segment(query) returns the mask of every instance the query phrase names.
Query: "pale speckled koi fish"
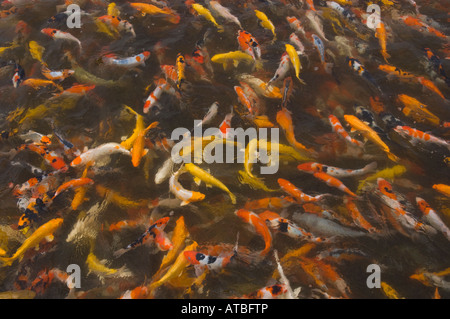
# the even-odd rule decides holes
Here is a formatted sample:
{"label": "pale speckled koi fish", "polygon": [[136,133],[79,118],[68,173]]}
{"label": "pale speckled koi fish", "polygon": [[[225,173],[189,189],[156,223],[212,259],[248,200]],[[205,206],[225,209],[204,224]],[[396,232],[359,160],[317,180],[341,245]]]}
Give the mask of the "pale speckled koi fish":
{"label": "pale speckled koi fish", "polygon": [[111,155],[115,153],[119,153],[131,156],[131,152],[126,149],[119,144],[112,142],[110,143],[106,143],[99,146],[95,148],[89,150],[83,153],[71,162],[70,166],[75,167],[84,166],[90,163],[95,163],[95,161],[103,157]]}
{"label": "pale speckled koi fish", "polygon": [[145,65],[145,61],[150,57],[151,53],[149,51],[145,51],[141,53],[134,56],[129,57],[125,58],[119,58],[114,54],[108,54],[102,57],[102,59],[105,64],[129,68],[138,66],[143,65]]}

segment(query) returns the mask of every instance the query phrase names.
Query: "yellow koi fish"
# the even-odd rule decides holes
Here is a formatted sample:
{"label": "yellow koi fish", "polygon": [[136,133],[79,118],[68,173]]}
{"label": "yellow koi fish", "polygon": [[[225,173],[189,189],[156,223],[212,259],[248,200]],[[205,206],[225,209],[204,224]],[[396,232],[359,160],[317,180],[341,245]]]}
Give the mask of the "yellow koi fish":
{"label": "yellow koi fish", "polygon": [[215,18],[212,15],[210,11],[201,5],[193,2],[192,7],[198,14],[203,16],[205,19],[209,21],[215,25],[219,32],[223,32],[224,30],[224,28],[216,22]]}
{"label": "yellow koi fish", "polygon": [[291,62],[294,67],[296,76],[301,83],[306,85],[306,81],[305,83],[299,76],[302,68],[299,56],[296,49],[292,45],[288,44],[285,44],[286,51],[288,54]]}
{"label": "yellow koi fish", "polygon": [[257,17],[260,21],[260,25],[265,28],[272,32],[273,36],[273,41],[275,41],[277,37],[276,35],[275,28],[275,27],[271,21],[266,15],[266,14],[258,10],[254,10],[255,13]]}
{"label": "yellow koi fish", "polygon": [[208,185],[216,186],[217,187],[228,193],[233,204],[236,204],[236,196],[230,192],[230,190],[220,181],[204,170],[197,166],[191,163],[186,163],[184,167],[194,176]]}

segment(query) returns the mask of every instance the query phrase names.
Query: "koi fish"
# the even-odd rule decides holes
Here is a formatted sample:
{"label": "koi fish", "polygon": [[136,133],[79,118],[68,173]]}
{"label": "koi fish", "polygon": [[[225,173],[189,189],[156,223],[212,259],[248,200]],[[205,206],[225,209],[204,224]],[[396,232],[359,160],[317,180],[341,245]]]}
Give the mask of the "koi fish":
{"label": "koi fish", "polygon": [[276,41],[277,35],[276,37],[275,27],[272,22],[267,16],[264,12],[258,10],[254,10],[256,17],[260,20],[259,22],[262,27],[267,29],[272,32],[273,36],[273,42]]}
{"label": "koi fish", "polygon": [[213,11],[213,12],[227,20],[238,25],[241,30],[242,28],[242,27],[240,22],[237,17],[236,17],[232,14],[228,8],[224,7],[217,1],[211,1],[210,0],[209,5]]}
{"label": "koi fish", "polygon": [[78,178],[80,179],[75,179],[67,182],[63,184],[59,187],[58,188],[52,198],[52,200],[57,197],[60,193],[68,189],[76,188],[88,185],[92,185],[94,182],[92,179],[88,178]]}
{"label": "koi fish", "polygon": [[422,21],[414,17],[410,16],[401,16],[400,19],[407,25],[413,27],[420,30],[424,30],[431,34],[444,39],[447,39],[447,36],[441,32],[425,23]]}
{"label": "koi fish", "polygon": [[296,202],[293,198],[289,197],[268,197],[266,198],[260,199],[246,202],[244,208],[247,210],[253,211],[261,209],[276,209],[285,208],[291,206],[291,205],[296,203]]}
{"label": "koi fish", "polygon": [[205,197],[205,195],[199,192],[191,191],[184,188],[183,188],[181,184],[179,183],[178,178],[182,173],[187,172],[183,169],[179,169],[178,171],[173,174],[170,178],[169,183],[170,190],[176,197],[182,201],[180,205],[182,206],[187,205],[193,202],[195,202],[202,201]]}
{"label": "koi fish", "polygon": [[177,86],[180,91],[182,84],[186,81],[185,76],[185,71],[186,63],[184,58],[182,54],[180,53],[179,52],[176,59],[177,75]]}
{"label": "koi fish", "polygon": [[107,25],[113,30],[117,32],[121,32],[121,31],[129,33],[134,37],[136,37],[136,35],[132,24],[126,20],[120,18],[119,16],[115,15],[106,15],[102,16],[97,18],[97,19],[103,22]]}
{"label": "koi fish", "polygon": [[285,108],[282,108],[281,110],[277,112],[277,116],[276,117],[277,123],[281,126],[290,145],[299,150],[304,151],[305,151],[311,154],[315,154],[315,150],[309,149],[305,146],[297,141],[295,137],[294,128],[292,119],[290,111]]}
{"label": "koi fish", "polygon": [[244,82],[251,86],[255,91],[258,95],[261,95],[268,98],[275,99],[282,99],[283,97],[279,88],[271,84],[268,84],[259,78],[256,77],[249,74],[240,74],[239,76],[239,80]]}
{"label": "koi fish", "polygon": [[238,178],[240,183],[249,185],[251,188],[255,189],[259,189],[263,190],[267,192],[275,192],[279,190],[273,189],[269,189],[264,183],[262,179],[254,177],[249,176],[248,172],[242,171],[241,170],[237,173],[239,173],[239,177]]}
{"label": "koi fish", "polygon": [[216,28],[217,28],[219,32],[224,32],[224,30],[223,26],[219,25],[209,10],[204,7],[200,4],[196,3],[194,3],[190,6],[200,15],[201,15],[207,20],[214,24]]}
{"label": "koi fish", "polygon": [[440,123],[440,119],[435,115],[429,111],[428,112],[427,106],[416,99],[412,97],[405,94],[398,95],[398,99],[404,106],[402,110],[403,114],[411,117],[418,122],[424,123],[428,123],[438,126]]}
{"label": "koi fish", "polygon": [[253,212],[244,209],[240,209],[236,211],[235,210],[235,214],[246,222],[253,226],[256,232],[263,237],[265,244],[265,248],[261,251],[261,255],[264,256],[270,251],[272,243],[272,236],[270,231],[263,219],[261,219],[258,215]]}
{"label": "koi fish", "polygon": [[150,94],[144,104],[143,109],[143,113],[147,114],[158,102],[158,101],[164,92],[171,88],[170,87],[168,83],[164,78],[160,78],[156,83],[156,87]]}
{"label": "koi fish", "polygon": [[360,76],[366,79],[367,80],[377,88],[380,89],[379,85],[378,85],[373,77],[366,69],[362,64],[361,62],[356,59],[351,57],[346,57],[346,62],[352,70]]}
{"label": "koi fish", "polygon": [[445,184],[435,184],[431,187],[434,189],[448,197],[450,197],[450,186]]}
{"label": "koi fish", "polygon": [[46,162],[50,165],[56,170],[63,172],[67,172],[68,168],[63,158],[57,154],[56,153],[55,151],[50,151],[45,145],[25,144],[17,148],[18,151],[23,150],[29,150],[34,152],[42,156]]}
{"label": "koi fish", "polygon": [[409,80],[414,79],[415,76],[412,74],[408,72],[404,71],[397,67],[390,65],[379,65],[378,68],[380,70],[391,75],[394,75],[400,78],[405,80]]}
{"label": "koi fish", "polygon": [[108,54],[102,57],[102,59],[105,64],[126,67],[135,67],[141,65],[145,65],[145,61],[149,58],[151,53],[148,51],[144,51],[144,52],[134,56],[126,58],[119,58],[114,54]]}
{"label": "koi fish", "polygon": [[13,76],[12,81],[14,88],[16,88],[24,81],[25,77],[25,72],[23,68],[18,64],[15,64],[15,72]]}
{"label": "koi fish", "polygon": [[355,139],[351,138],[349,134],[345,130],[337,117],[333,115],[329,115],[329,121],[332,127],[333,131],[341,137],[343,138],[351,144],[353,144],[359,147],[363,147],[363,143]]}
{"label": "koi fish", "polygon": [[112,142],[110,143],[106,143],[85,152],[80,155],[71,162],[70,166],[75,167],[85,166],[89,163],[96,163],[94,162],[103,157],[109,156],[115,153],[119,153],[131,156],[131,152],[126,149],[119,144]]}
{"label": "koi fish", "polygon": [[240,47],[245,53],[247,53],[252,56],[255,61],[260,59],[261,57],[261,51],[260,46],[256,39],[248,32],[244,30],[239,30],[237,39]]}
{"label": "koi fish", "polygon": [[60,82],[73,75],[75,71],[74,70],[66,69],[58,71],[53,71],[49,69],[44,65],[42,65],[41,69],[41,73],[48,79],[52,81],[60,81]]}
{"label": "koi fish", "polygon": [[304,54],[305,52],[305,48],[298,36],[294,33],[291,33],[289,37],[289,41],[296,47],[298,53],[300,54]]}
{"label": "koi fish", "polygon": [[381,54],[386,62],[387,63],[389,63],[388,60],[391,56],[387,53],[386,46],[386,31],[385,24],[382,22],[380,22],[376,28],[376,31],[375,36],[379,39],[379,43],[381,48]]}
{"label": "koi fish", "polygon": [[273,82],[277,81],[282,80],[285,78],[288,73],[290,69],[290,65],[289,60],[290,62],[289,54],[286,52],[284,52],[281,57],[281,60],[279,65],[274,75],[269,81],[267,84],[269,85]]}
{"label": "koi fish", "polygon": [[164,217],[151,224],[151,226],[137,239],[124,248],[117,251],[113,254],[116,258],[129,251],[147,243],[154,242],[160,250],[164,251],[169,250],[173,247],[171,241],[167,237],[163,231],[170,219],[170,217]]}
{"label": "koi fish", "polygon": [[231,112],[227,114],[224,119],[219,126],[219,129],[223,138],[226,139],[231,138],[231,134],[230,134],[229,130],[231,127],[231,121],[234,115],[233,112]]}
{"label": "koi fish", "polygon": [[448,240],[450,240],[450,230],[445,223],[444,223],[436,212],[430,206],[425,200],[419,197],[416,197],[416,202],[420,209],[423,214],[423,219],[426,221],[437,230],[443,233],[447,239]]}
{"label": "koi fish", "polygon": [[398,201],[396,194],[393,191],[392,185],[384,179],[378,177],[377,181],[378,189],[384,202],[391,208],[390,211],[394,219],[407,229],[414,229],[412,230],[424,229],[424,225],[420,222],[415,219],[411,214],[403,209]]}
{"label": "koi fish", "polygon": [[40,62],[42,62],[42,57],[45,50],[42,46],[41,46],[35,41],[30,41],[28,44],[29,49],[31,56]]}
{"label": "koi fish", "polygon": [[290,61],[294,67],[296,76],[297,78],[300,82],[301,83],[306,85],[306,81],[305,83],[299,76],[302,68],[299,56],[297,52],[293,46],[289,44],[285,44],[286,52],[288,53]]}
{"label": "koi fish", "polygon": [[443,94],[435,84],[431,81],[423,77],[417,77],[416,80],[422,85],[426,88],[433,92],[437,94],[443,99],[445,100],[445,96]]}
{"label": "koi fish", "polygon": [[156,6],[146,3],[129,3],[132,7],[140,12],[143,17],[144,17],[148,14],[149,15],[162,15],[164,16],[166,20],[173,24],[178,24],[181,18],[177,13],[168,7],[160,8]]}
{"label": "koi fish", "polygon": [[377,229],[368,222],[366,218],[362,215],[354,201],[352,197],[345,196],[344,198],[344,202],[346,206],[346,208],[350,213],[353,220],[356,225],[366,230],[370,233],[371,233],[377,232]]}
{"label": "koi fish", "polygon": [[40,79],[39,79],[30,78],[23,81],[22,84],[23,85],[31,87],[35,89],[40,89],[38,88],[49,86],[49,85],[54,87],[55,88],[60,91],[63,91],[63,88],[59,85],[55,84],[53,81]]}
{"label": "koi fish", "polygon": [[280,299],[288,293],[288,290],[285,284],[275,284],[270,286],[264,287],[256,291],[242,297],[240,298],[247,299]]}
{"label": "koi fish", "polygon": [[191,265],[203,267],[213,271],[217,271],[227,266],[236,255],[237,252],[234,250],[230,252],[224,251],[217,255],[205,254],[201,252],[195,250],[193,251],[184,251],[183,253],[185,257]]}
{"label": "koi fish", "polygon": [[289,25],[296,33],[305,35],[305,31],[300,21],[300,20],[293,16],[287,16],[286,19]]}
{"label": "koi fish", "polygon": [[220,181],[204,170],[197,166],[191,163],[185,163],[184,167],[186,168],[188,172],[192,174],[193,176],[202,181],[207,185],[209,185],[217,187],[228,193],[229,196],[233,204],[236,204],[236,196],[230,192],[230,190]]}
{"label": "koi fish", "polygon": [[222,64],[225,71],[226,70],[228,69],[230,64],[233,64],[234,67],[237,67],[241,61],[242,62],[248,64],[252,63],[256,60],[250,55],[244,52],[240,51],[230,51],[230,52],[218,54],[214,55],[211,59],[211,62],[216,63]]}
{"label": "koi fish", "polygon": [[131,150],[131,160],[134,167],[138,167],[140,163],[143,156],[147,154],[148,150],[144,150],[145,140],[145,136],[148,132],[150,130],[156,127],[159,123],[160,122],[153,122],[146,128],[141,131],[140,131],[138,135],[133,143],[133,146]]}
{"label": "koi fish", "polygon": [[72,35],[70,33],[55,29],[49,28],[45,28],[41,30],[42,33],[47,35],[54,39],[59,39],[66,40],[77,43],[79,47],[80,51],[82,48],[82,46],[81,41]]}
{"label": "koi fish", "polygon": [[280,185],[281,189],[291,196],[295,198],[298,202],[302,203],[317,202],[323,199],[325,195],[323,195],[311,196],[304,193],[294,185],[287,180],[280,178],[278,180],[278,184]]}
{"label": "koi fish", "polygon": [[424,132],[417,129],[412,128],[408,126],[398,126],[394,128],[395,131],[402,136],[412,138],[411,141],[414,144],[418,142],[419,141],[426,143],[431,143],[441,145],[445,147],[450,150],[450,145],[447,141],[432,135]]}
{"label": "koi fish", "polygon": [[322,164],[314,162],[310,162],[306,163],[300,164],[296,168],[300,170],[312,174],[316,172],[322,172],[337,178],[361,176],[369,173],[373,171],[377,168],[377,163],[373,162],[360,169],[344,169]]}
{"label": "koi fish", "polygon": [[312,10],[307,10],[306,14],[305,15],[308,19],[311,24],[312,28],[318,33],[320,37],[326,41],[330,41],[326,38],[324,31],[323,30],[323,26],[318,14]]}
{"label": "koi fish", "polygon": [[21,260],[23,257],[26,251],[37,246],[44,238],[50,241],[53,240],[53,233],[61,227],[63,223],[63,218],[57,218],[53,219],[42,225],[29,237],[28,237],[12,256],[8,258],[4,257],[0,257],[0,262],[3,263],[3,266],[11,266],[14,261],[18,259]]}
{"label": "koi fish", "polygon": [[274,212],[270,211],[266,211],[257,215],[266,222],[270,228],[276,231],[284,234],[292,238],[300,239],[304,239],[308,241],[322,242],[325,239],[316,237],[312,234],[301,228],[291,221],[287,219],[283,218],[278,214]]}
{"label": "koi fish", "polygon": [[313,173],[313,176],[320,180],[324,181],[328,186],[337,188],[340,190],[345,192],[351,196],[356,197],[358,196],[354,193],[339,180],[336,178],[326,173],[322,172],[315,172],[317,173]]}
{"label": "koi fish", "polygon": [[386,154],[387,154],[388,158],[395,162],[396,162],[400,159],[399,158],[393,154],[391,152],[388,146],[384,143],[376,132],[371,128],[356,117],[352,115],[344,115],[345,120],[356,130],[360,131],[366,138],[373,142],[377,145],[381,147]]}

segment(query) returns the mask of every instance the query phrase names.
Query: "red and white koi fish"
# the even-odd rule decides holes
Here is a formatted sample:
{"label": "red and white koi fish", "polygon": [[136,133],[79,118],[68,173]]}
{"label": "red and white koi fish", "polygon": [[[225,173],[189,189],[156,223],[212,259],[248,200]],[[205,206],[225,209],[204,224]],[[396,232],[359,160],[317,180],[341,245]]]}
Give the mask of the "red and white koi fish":
{"label": "red and white koi fish", "polygon": [[199,192],[193,191],[188,190],[182,187],[178,180],[179,176],[183,173],[187,171],[182,168],[181,168],[170,177],[169,184],[170,190],[176,197],[182,201],[180,205],[182,206],[190,204],[190,203],[195,202],[202,201],[205,197],[205,195]]}
{"label": "red and white koi fish", "polygon": [[220,249],[220,246],[214,246],[206,251],[200,251],[194,250],[184,251],[183,253],[189,263],[197,267],[207,268],[212,271],[218,271],[222,269],[227,266],[236,255],[238,253],[234,248],[231,252],[224,249]]}
{"label": "red and white koi fish", "polygon": [[131,152],[117,143],[112,142],[110,143],[106,143],[99,146],[93,149],[91,149],[83,153],[72,161],[70,165],[73,167],[78,167],[87,165],[89,163],[93,163],[102,157],[109,156],[115,153],[119,153],[131,156]]}
{"label": "red and white koi fish", "polygon": [[344,198],[344,202],[348,211],[349,211],[354,222],[357,226],[362,228],[366,230],[371,233],[377,232],[377,229],[368,222],[361,213],[356,205],[352,197],[345,196]]}
{"label": "red and white koi fish", "polygon": [[337,178],[346,177],[351,177],[364,175],[373,171],[377,168],[377,163],[373,162],[360,169],[344,169],[326,165],[314,162],[307,162],[309,163],[304,163],[297,166],[297,169],[311,174],[321,172],[325,173],[329,175]]}
{"label": "red and white koi fish", "polygon": [[315,196],[311,196],[304,193],[294,185],[288,181],[284,179],[279,178],[278,183],[282,189],[284,191],[288,194],[295,198],[298,202],[302,203],[315,202],[322,200],[325,195],[323,194]]}
{"label": "red and white koi fish", "polygon": [[415,145],[418,141],[426,143],[431,143],[440,145],[444,146],[448,149],[450,150],[450,145],[447,141],[432,135],[424,132],[417,129],[412,128],[408,126],[398,126],[394,128],[395,131],[402,136],[412,138],[411,141]]}
{"label": "red and white koi fish", "polygon": [[92,179],[88,178],[77,178],[79,179],[74,179],[63,184],[57,189],[53,197],[51,198],[53,199],[59,195],[62,192],[68,189],[72,189],[88,185],[92,185],[94,182]]}
{"label": "red and white koi fish", "polygon": [[266,255],[270,251],[272,244],[272,235],[268,227],[263,219],[253,212],[244,209],[240,209],[236,211],[235,210],[235,214],[246,222],[253,226],[256,232],[263,237],[265,244],[265,248],[261,251],[261,255]]}
{"label": "red and white koi fish", "polygon": [[82,45],[80,40],[75,37],[71,34],[70,33],[55,29],[51,28],[45,28],[41,30],[42,33],[47,35],[54,39],[59,39],[66,40],[77,43],[81,51]]}
{"label": "red and white koi fish", "polygon": [[171,242],[167,236],[164,232],[164,229],[168,223],[171,217],[163,217],[155,222],[137,239],[130,244],[124,249],[120,249],[114,253],[114,257],[119,257],[126,252],[148,243],[154,242],[155,244],[160,250],[165,251],[170,250],[173,246]]}
{"label": "red and white koi fish", "polygon": [[345,130],[337,117],[333,115],[329,115],[329,120],[331,125],[334,132],[344,139],[352,144],[362,147],[363,143],[355,139],[351,138],[349,134]]}
{"label": "red and white koi fish", "polygon": [[299,19],[293,16],[287,16],[286,19],[290,26],[296,33],[305,35],[305,31]]}
{"label": "red and white koi fish", "polygon": [[250,100],[244,92],[243,88],[239,86],[234,86],[234,89],[235,91],[238,96],[240,103],[245,106],[250,113],[253,114],[254,112],[252,104]]}
{"label": "red and white koi fish", "polygon": [[60,93],[53,95],[56,97],[64,95],[65,96],[69,95],[70,96],[74,95],[75,96],[83,95],[92,90],[97,86],[93,85],[75,84],[73,86],[65,90]]}
{"label": "red and white koi fish", "polygon": [[284,234],[292,238],[303,239],[310,241],[323,242],[324,240],[323,238],[319,238],[310,233],[298,226],[290,220],[283,218],[278,214],[274,212],[270,211],[266,211],[257,215],[266,222],[270,228],[276,231]]}
{"label": "red and white koi fish", "polygon": [[447,226],[441,219],[437,213],[437,212],[433,210],[427,202],[423,199],[419,197],[416,197],[416,202],[423,214],[422,218],[426,221],[437,230],[443,233],[446,238],[450,241],[450,230]]}
{"label": "red and white koi fish", "polygon": [[128,67],[135,67],[141,65],[145,65],[145,61],[150,57],[151,53],[148,51],[144,51],[144,52],[134,56],[126,58],[119,58],[114,54],[109,54],[102,57],[103,62],[106,64],[119,66]]}
{"label": "red and white koi fish", "polygon": [[275,284],[270,286],[264,287],[252,293],[243,296],[242,299],[280,299],[284,297],[288,292],[287,286],[283,284]]}
{"label": "red and white koi fish", "polygon": [[313,173],[313,176],[320,180],[324,181],[328,186],[337,188],[340,190],[345,192],[351,196],[356,197],[358,196],[354,193],[339,180],[336,178],[326,173],[322,172],[315,172],[317,173]]}
{"label": "red and white koi fish", "polygon": [[378,178],[377,181],[378,189],[384,202],[391,208],[390,210],[392,217],[404,227],[409,230],[414,229],[412,230],[424,229],[424,225],[420,222],[412,215],[408,212],[404,210],[402,206],[398,200],[396,195],[393,191],[392,185],[389,182],[382,178]]}
{"label": "red and white koi fish", "polygon": [[160,67],[166,77],[166,80],[170,80],[171,81],[175,84],[177,82],[178,78],[177,70],[175,66],[173,65],[161,65]]}
{"label": "red and white koi fish", "polygon": [[291,206],[291,205],[296,203],[296,201],[291,197],[268,197],[266,198],[260,199],[252,201],[246,203],[244,207],[245,209],[254,211],[260,209],[276,209],[285,208]]}
{"label": "red and white koi fish", "polygon": [[431,34],[432,34],[441,38],[447,39],[447,36],[443,33],[434,28],[420,20],[420,19],[410,16],[401,16],[400,19],[407,25],[413,27],[420,30],[424,30]]}
{"label": "red and white koi fish", "polygon": [[29,150],[37,153],[43,157],[47,163],[53,167],[54,169],[59,171],[64,172],[68,170],[68,168],[63,158],[54,151],[50,151],[46,146],[42,145],[29,144],[25,144],[17,148],[17,151],[24,150]]}

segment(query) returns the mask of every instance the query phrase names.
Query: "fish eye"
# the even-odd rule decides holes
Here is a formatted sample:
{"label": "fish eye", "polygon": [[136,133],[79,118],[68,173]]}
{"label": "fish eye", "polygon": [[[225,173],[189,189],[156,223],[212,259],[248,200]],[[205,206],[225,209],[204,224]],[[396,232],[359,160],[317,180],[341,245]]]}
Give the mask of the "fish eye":
{"label": "fish eye", "polygon": [[391,189],[387,187],[384,187],[384,190],[389,193],[393,193]]}
{"label": "fish eye", "polygon": [[200,261],[204,259],[205,259],[205,255],[201,253],[197,253],[195,258],[199,261]]}

